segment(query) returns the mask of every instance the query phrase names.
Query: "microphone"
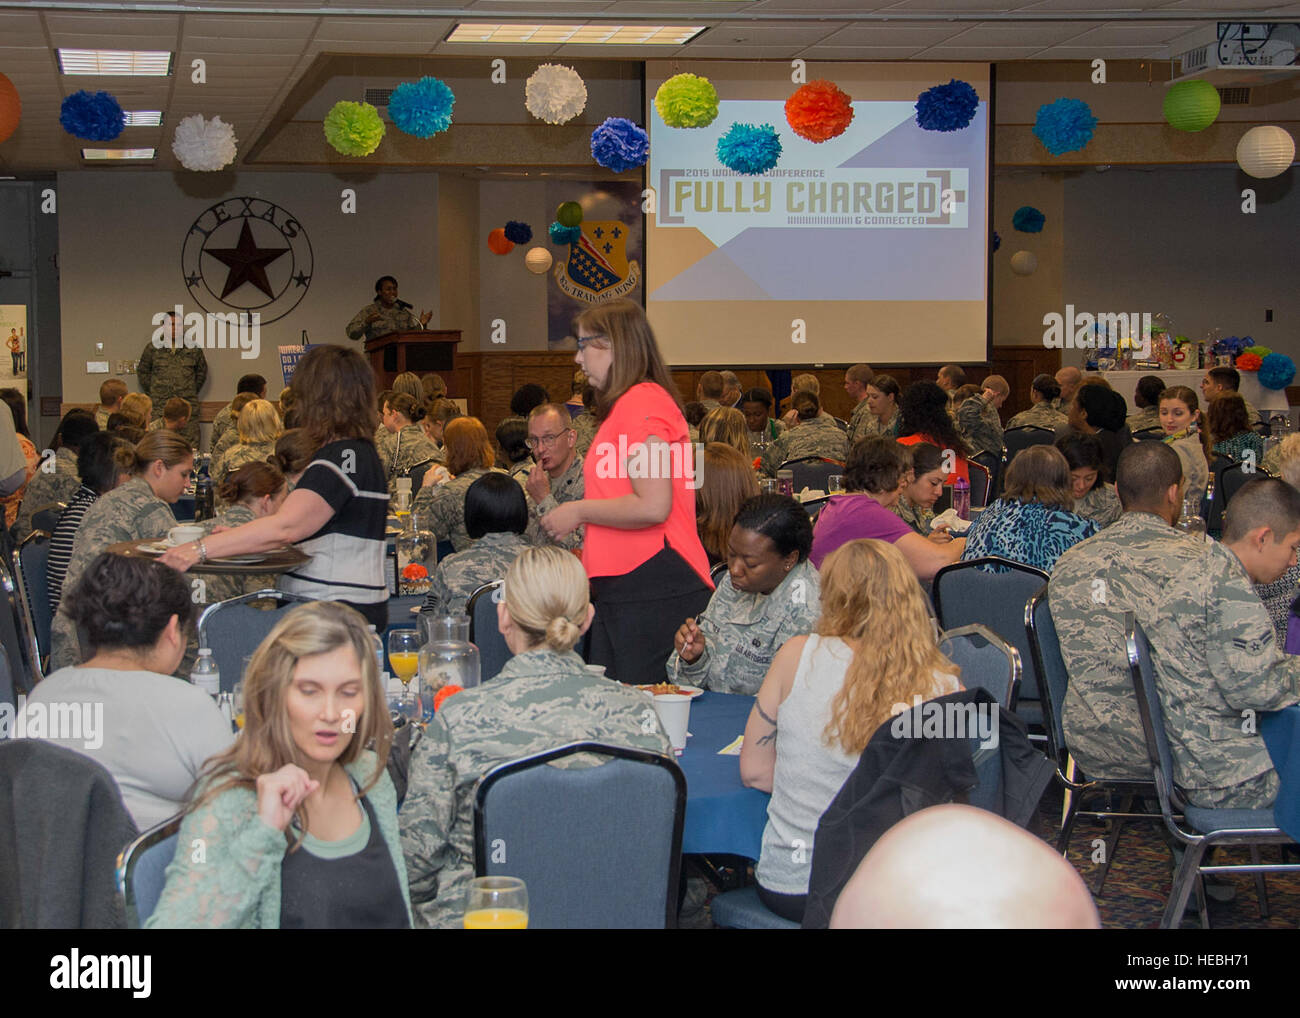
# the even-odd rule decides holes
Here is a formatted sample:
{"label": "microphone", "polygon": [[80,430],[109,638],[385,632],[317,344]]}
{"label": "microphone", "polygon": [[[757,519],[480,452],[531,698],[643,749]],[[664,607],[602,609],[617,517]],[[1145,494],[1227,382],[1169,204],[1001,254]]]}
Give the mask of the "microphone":
{"label": "microphone", "polygon": [[405,310],[410,310],[415,306],[399,298],[394,302],[397,306]]}

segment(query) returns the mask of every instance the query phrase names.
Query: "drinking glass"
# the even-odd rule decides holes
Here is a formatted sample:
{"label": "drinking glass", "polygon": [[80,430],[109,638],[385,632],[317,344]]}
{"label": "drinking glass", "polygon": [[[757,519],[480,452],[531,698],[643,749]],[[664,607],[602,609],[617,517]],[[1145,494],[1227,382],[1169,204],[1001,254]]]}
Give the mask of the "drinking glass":
{"label": "drinking glass", "polygon": [[844,484],[843,475],[829,475],[827,481],[827,495],[844,494]]}
{"label": "drinking glass", "polygon": [[232,707],[234,714],[233,720],[238,729],[242,731],[245,725],[244,682],[242,678],[234,683],[232,698]]}
{"label": "drinking glass", "polygon": [[473,880],[467,894],[463,925],[465,929],[526,929],[528,920],[528,897],[524,881],[520,878],[496,876],[492,877],[478,877]]}
{"label": "drinking glass", "polygon": [[410,690],[410,682],[418,672],[419,650],[420,641],[418,631],[411,629],[395,629],[388,634],[388,658],[393,674],[401,681],[403,688],[399,713],[408,718],[418,718],[420,713],[417,695]]}

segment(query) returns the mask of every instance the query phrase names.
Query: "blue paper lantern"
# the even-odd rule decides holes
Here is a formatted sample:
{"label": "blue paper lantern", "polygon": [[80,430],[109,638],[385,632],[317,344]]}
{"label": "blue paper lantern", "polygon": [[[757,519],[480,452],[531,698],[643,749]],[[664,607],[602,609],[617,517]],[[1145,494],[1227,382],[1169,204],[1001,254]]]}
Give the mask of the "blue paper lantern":
{"label": "blue paper lantern", "polygon": [[646,131],[626,118],[610,117],[593,131],[591,138],[591,153],[596,162],[603,167],[618,173],[644,165],[648,158],[649,141]]}
{"label": "blue paper lantern", "polygon": [[92,93],[83,89],[66,97],[61,106],[60,123],[67,132],[82,139],[99,142],[114,140],[123,132],[125,124],[125,115],[118,101],[110,94],[103,91]]}
{"label": "blue paper lantern", "polygon": [[531,241],[533,234],[531,227],[525,223],[517,221],[508,221],[504,228],[506,238],[515,244],[520,245],[525,244]]}
{"label": "blue paper lantern", "polygon": [[1000,248],[1001,242],[1000,236],[997,231],[993,231],[991,241],[992,247],[992,251],[995,252]]}
{"label": "blue paper lantern", "polygon": [[1013,216],[1013,226],[1017,231],[1029,233],[1037,233],[1041,232],[1045,223],[1045,215],[1037,209],[1031,206],[1023,206],[1016,210]]}
{"label": "blue paper lantern", "polygon": [[781,155],[782,147],[779,136],[772,125],[753,125],[734,123],[717,143],[716,150],[718,158],[723,165],[736,172],[746,174],[761,174],[773,168]]}
{"label": "blue paper lantern", "polygon": [[966,128],[972,121],[978,108],[978,96],[974,88],[966,82],[953,79],[948,84],[935,86],[921,93],[915,105],[917,125],[926,131],[952,132]]}
{"label": "blue paper lantern", "polygon": [[455,97],[450,87],[438,78],[424,77],[416,82],[404,82],[394,89],[388,102],[388,114],[397,128],[405,133],[421,138],[431,137],[448,129],[451,124]]}
{"label": "blue paper lantern", "polygon": [[1079,99],[1061,98],[1050,104],[1043,105],[1038,110],[1033,132],[1052,155],[1056,156],[1083,149],[1091,139],[1098,121],[1092,114],[1088,104]]}

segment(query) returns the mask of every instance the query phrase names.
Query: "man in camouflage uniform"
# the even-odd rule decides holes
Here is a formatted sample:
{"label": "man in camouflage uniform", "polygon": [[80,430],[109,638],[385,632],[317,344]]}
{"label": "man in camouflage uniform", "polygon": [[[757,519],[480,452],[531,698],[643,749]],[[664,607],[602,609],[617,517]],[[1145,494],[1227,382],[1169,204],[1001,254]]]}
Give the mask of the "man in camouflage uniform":
{"label": "man in camouflage uniform", "polygon": [[[649,697],[636,690],[588,672],[578,654],[537,649],[522,652],[510,659],[496,678],[484,685],[459,692],[445,700],[411,759],[406,797],[399,817],[402,844],[417,927],[455,928],[461,925],[467,888],[474,875],[473,820],[473,785],[494,766],[574,742],[588,740],[643,749],[671,756],[671,750]],[[600,758],[584,754],[564,760],[562,766],[592,766]]]}
{"label": "man in camouflage uniform", "polygon": [[[799,424],[782,434],[763,451],[761,465],[763,473],[772,477],[783,462],[808,457],[820,457],[841,462],[845,461],[848,449],[846,435],[836,424],[834,418],[820,415],[820,404],[818,396],[804,389],[792,396],[792,405],[801,406]],[[806,413],[812,414],[807,420],[802,416]]]}
{"label": "man in camouflage uniform", "polygon": [[848,423],[847,442],[849,449],[860,439],[873,433],[871,429],[873,424],[878,426],[879,422],[870,411],[867,396],[867,386],[874,378],[874,373],[868,364],[855,364],[845,371],[844,389],[854,401],[854,407]]}
{"label": "man in camouflage uniform", "polygon": [[520,551],[532,545],[524,535],[511,532],[491,532],[477,539],[469,549],[452,554],[438,563],[421,611],[435,615],[460,614],[466,612],[469,596],[476,590],[486,584],[503,579]]}
{"label": "man in camouflage uniform", "polygon": [[564,408],[549,402],[533,409],[528,420],[529,443],[538,462],[528,474],[515,478],[522,481],[527,496],[530,519],[530,535],[537,544],[553,543],[569,550],[581,548],[585,525],[559,539],[551,539],[536,521],[562,503],[581,500],[584,496],[583,458],[577,451],[577,433]]}
{"label": "man in camouflage uniform", "polygon": [[176,316],[169,312],[171,336],[160,341],[147,344],[138,362],[137,373],[141,391],[152,399],[152,420],[161,419],[165,403],[172,398],[183,398],[190,406],[190,419],[180,433],[193,448],[198,448],[200,438],[198,393],[206,382],[208,367],[202,347],[186,348]]}
{"label": "man in camouflage uniform", "polygon": [[1005,379],[997,375],[990,375],[983,380],[980,393],[965,400],[958,409],[957,420],[958,429],[976,454],[984,452],[1000,457],[1003,445],[1003,428],[997,411],[1009,395],[1009,387]]}
{"label": "man in camouflage uniform", "polygon": [[807,559],[795,566],[769,595],[739,591],[727,578],[719,582],[705,612],[694,620],[704,649],[689,663],[674,650],[666,664],[667,680],[721,692],[755,696],[777,651],[791,637],[812,632],[820,614],[820,586],[818,570]]}
{"label": "man in camouflage uniform", "polygon": [[1172,528],[1179,514],[1183,487],[1180,461],[1164,443],[1142,442],[1125,449],[1118,463],[1118,489],[1126,513],[1117,523],[1064,553],[1056,564],[1049,587],[1049,603],[1070,679],[1064,703],[1063,724],[1067,746],[1089,777],[1149,780],[1150,766],[1125,650],[1124,612],[1133,611],[1148,637],[1174,756],[1175,782],[1196,805],[1262,808],[1275,800],[1279,783],[1265,746],[1254,727],[1243,723],[1244,712],[1276,709],[1300,701],[1300,659],[1284,656],[1276,643],[1269,617],[1250,583],[1274,577],[1295,560],[1294,545],[1300,541],[1300,494],[1273,480],[1253,483],[1277,486],[1269,490],[1243,488],[1234,499],[1237,527],[1227,545],[1197,540]]}
{"label": "man in camouflage uniform", "polygon": [[[232,408],[233,400],[215,415],[212,423],[209,449],[215,449],[218,442],[227,431],[235,428],[236,422]],[[259,399],[266,399],[267,383],[263,376],[256,374],[241,376],[237,384],[236,398],[243,393],[249,393]]]}
{"label": "man in camouflage uniform", "polygon": [[[1203,412],[1213,397],[1227,393],[1235,393],[1239,395],[1240,373],[1234,368],[1223,366],[1216,366],[1209,369],[1199,385],[1204,398]],[[1249,424],[1253,426],[1260,421],[1259,411],[1243,396]]]}
{"label": "man in camouflage uniform", "polygon": [[418,318],[405,303],[397,300],[398,288],[396,280],[390,276],[384,276],[376,284],[376,300],[362,308],[346,327],[346,335],[353,340],[367,341],[396,332],[422,330],[431,319],[432,313],[424,310]]}

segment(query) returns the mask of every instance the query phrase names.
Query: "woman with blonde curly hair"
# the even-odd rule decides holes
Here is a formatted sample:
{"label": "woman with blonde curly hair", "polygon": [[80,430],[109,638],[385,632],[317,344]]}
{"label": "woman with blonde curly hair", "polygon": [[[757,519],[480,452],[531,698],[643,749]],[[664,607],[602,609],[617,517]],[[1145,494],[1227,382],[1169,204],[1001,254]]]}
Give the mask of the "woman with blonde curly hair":
{"label": "woman with blonde curly hair", "polygon": [[772,793],[756,874],[760,898],[768,908],[793,921],[801,921],[807,893],[814,838],[819,818],[844,783],[876,730],[896,712],[896,704],[911,708],[914,696],[930,699],[960,690],[959,671],[938,649],[934,624],[913,570],[895,546],[881,540],[854,540],[828,555],[821,568],[821,616],[814,635],[791,638],[777,653],[759,691],[746,728],[739,766],[744,783]]}
{"label": "woman with blonde curly hair", "polygon": [[[245,729],[229,749],[208,761],[186,808],[176,855],[167,869],[162,897],[146,925],[156,928],[407,928],[411,925],[406,875],[397,828],[395,791],[385,768],[393,734],[367,623],[358,612],[336,602],[315,602],[290,609],[254,653],[244,678]],[[195,844],[204,845],[203,858],[195,859]]]}

